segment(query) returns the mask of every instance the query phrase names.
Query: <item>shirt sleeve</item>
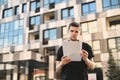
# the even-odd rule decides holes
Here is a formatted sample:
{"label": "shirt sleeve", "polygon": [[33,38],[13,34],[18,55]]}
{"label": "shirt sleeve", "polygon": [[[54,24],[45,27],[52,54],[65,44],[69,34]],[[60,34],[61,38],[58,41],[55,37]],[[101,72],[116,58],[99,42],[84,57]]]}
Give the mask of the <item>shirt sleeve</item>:
{"label": "shirt sleeve", "polygon": [[89,54],[88,57],[90,59],[94,57],[94,55],[92,49],[90,45],[86,43],[82,43],[84,44],[84,48],[82,49],[85,49],[88,53]]}
{"label": "shirt sleeve", "polygon": [[56,61],[61,61],[61,57],[63,56],[63,52],[62,45],[58,50],[57,54]]}

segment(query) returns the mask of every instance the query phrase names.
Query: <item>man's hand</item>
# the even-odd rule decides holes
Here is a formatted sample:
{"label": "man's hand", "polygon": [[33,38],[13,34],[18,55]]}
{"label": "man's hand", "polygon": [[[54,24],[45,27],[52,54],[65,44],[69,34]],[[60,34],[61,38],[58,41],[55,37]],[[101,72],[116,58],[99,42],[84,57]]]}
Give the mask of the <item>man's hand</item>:
{"label": "man's hand", "polygon": [[82,49],[82,51],[80,55],[82,56],[83,60],[89,59],[88,58],[88,52],[86,50]]}
{"label": "man's hand", "polygon": [[69,63],[70,61],[71,63],[71,59],[67,56],[63,56],[61,59],[62,66],[63,65],[65,65]]}

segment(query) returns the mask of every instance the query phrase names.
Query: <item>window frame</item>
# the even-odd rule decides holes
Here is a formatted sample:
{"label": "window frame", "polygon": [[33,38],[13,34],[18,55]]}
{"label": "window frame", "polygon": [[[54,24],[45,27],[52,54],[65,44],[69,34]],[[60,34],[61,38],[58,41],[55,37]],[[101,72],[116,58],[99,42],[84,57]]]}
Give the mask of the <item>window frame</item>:
{"label": "window frame", "polygon": [[[89,14],[96,13],[96,1],[91,1],[93,2],[84,3],[81,5],[82,7],[81,6],[82,10],[81,8],[82,12],[82,16],[88,15]],[[90,6],[91,8],[91,4],[93,4],[94,2],[95,6],[94,4],[95,8],[94,6],[95,10],[91,10]],[[87,7],[88,5],[88,11],[86,12],[83,11],[87,9],[83,9],[83,8],[86,4]]]}

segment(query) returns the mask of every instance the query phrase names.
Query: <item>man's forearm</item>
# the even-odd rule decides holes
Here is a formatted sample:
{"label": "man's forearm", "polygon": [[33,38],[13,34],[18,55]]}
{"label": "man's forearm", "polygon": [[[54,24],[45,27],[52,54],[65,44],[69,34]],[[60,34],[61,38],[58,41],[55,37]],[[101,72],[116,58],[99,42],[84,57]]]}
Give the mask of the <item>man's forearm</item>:
{"label": "man's forearm", "polygon": [[88,67],[92,70],[93,70],[95,66],[94,67],[94,63],[93,59],[89,60],[88,58],[84,60]]}
{"label": "man's forearm", "polygon": [[56,62],[56,72],[60,72],[63,66],[62,62]]}

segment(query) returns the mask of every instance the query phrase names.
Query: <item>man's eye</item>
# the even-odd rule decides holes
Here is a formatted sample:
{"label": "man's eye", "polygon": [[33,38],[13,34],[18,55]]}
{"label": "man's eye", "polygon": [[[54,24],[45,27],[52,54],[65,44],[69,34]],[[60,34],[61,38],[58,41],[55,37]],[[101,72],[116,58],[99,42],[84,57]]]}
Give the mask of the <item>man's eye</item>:
{"label": "man's eye", "polygon": [[74,32],[72,29],[70,32]]}
{"label": "man's eye", "polygon": [[75,31],[75,33],[78,33],[78,31]]}

